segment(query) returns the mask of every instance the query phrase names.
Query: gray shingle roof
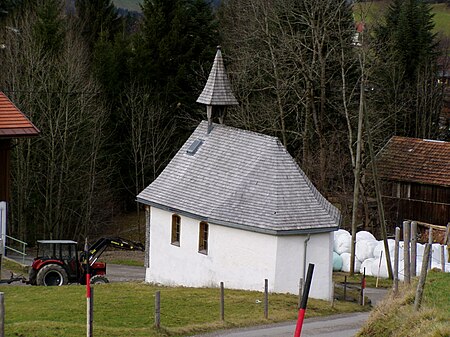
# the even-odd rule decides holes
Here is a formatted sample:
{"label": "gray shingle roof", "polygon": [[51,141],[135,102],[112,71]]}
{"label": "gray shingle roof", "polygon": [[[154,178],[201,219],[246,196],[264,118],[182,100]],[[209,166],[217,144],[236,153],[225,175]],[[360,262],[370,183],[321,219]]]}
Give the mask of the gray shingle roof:
{"label": "gray shingle roof", "polygon": [[[203,219],[212,223],[262,232],[277,234],[289,234],[337,230],[340,220],[340,212],[323,197],[313,185],[276,137],[268,136],[223,125],[215,124],[211,133],[207,136],[207,122],[203,121],[198,127],[155,181],[137,196],[137,200],[142,203]],[[196,139],[204,140],[193,155],[186,152]]]}
{"label": "gray shingle roof", "polygon": [[206,84],[202,92],[198,98],[196,102],[208,105],[221,105],[225,106],[230,105],[237,105],[238,103],[235,97],[232,92],[231,85],[227,76],[223,62],[222,54],[219,46],[218,47],[214,62]]}

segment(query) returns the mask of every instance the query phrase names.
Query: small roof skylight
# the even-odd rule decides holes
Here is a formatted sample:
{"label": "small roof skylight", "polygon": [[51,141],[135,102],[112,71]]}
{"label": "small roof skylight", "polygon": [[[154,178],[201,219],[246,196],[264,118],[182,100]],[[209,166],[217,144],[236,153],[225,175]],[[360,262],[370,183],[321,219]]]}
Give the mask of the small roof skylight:
{"label": "small roof skylight", "polygon": [[192,142],[192,143],[188,148],[186,151],[187,154],[192,156],[193,155],[195,154],[203,143],[205,141],[202,139],[197,139]]}

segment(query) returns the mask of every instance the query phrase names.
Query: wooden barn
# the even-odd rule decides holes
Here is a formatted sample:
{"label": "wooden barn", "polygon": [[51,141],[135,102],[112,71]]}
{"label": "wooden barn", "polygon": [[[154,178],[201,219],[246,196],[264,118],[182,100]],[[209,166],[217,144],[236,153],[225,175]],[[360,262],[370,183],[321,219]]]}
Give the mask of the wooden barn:
{"label": "wooden barn", "polygon": [[385,206],[387,221],[391,224],[400,225],[402,221],[406,219],[444,226],[450,221],[450,142],[402,137],[395,136],[391,138],[377,156],[377,166],[382,187],[383,201]]}
{"label": "wooden barn", "polygon": [[9,99],[3,92],[0,92],[0,201],[10,201],[10,155],[13,139],[18,138],[35,136],[39,135],[39,131],[33,124]]}

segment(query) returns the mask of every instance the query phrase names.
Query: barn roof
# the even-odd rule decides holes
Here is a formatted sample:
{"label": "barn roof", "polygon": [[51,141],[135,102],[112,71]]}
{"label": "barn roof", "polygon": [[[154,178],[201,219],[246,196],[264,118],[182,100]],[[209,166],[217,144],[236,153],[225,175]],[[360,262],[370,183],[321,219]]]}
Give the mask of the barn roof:
{"label": "barn roof", "polygon": [[221,105],[219,106],[237,105],[238,103],[232,91],[230,83],[224,67],[222,55],[220,45],[217,49],[216,55],[206,84],[202,92],[198,98],[196,102],[208,105]]}
{"label": "barn roof", "polygon": [[35,136],[39,134],[39,131],[27,117],[15,106],[3,92],[0,92],[0,138],[9,138],[24,137]]}
{"label": "barn roof", "polygon": [[424,184],[444,186],[450,187],[450,142],[393,136],[377,156],[376,160],[380,178],[391,180],[400,181],[412,182]]}
{"label": "barn roof", "polygon": [[289,154],[277,138],[215,123],[212,132],[207,135],[207,122],[203,120],[198,127],[155,181],[141,192],[136,198],[139,202],[174,212],[191,216],[217,224],[254,231],[280,235],[334,231],[338,228],[340,220],[340,212],[323,197]]}

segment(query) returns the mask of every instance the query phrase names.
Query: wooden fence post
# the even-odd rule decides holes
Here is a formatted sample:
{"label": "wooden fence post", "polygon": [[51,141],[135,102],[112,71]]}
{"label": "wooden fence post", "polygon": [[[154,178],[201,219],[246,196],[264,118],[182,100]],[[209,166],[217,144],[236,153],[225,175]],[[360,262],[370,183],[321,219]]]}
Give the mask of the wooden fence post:
{"label": "wooden fence post", "polygon": [[220,316],[222,321],[224,321],[224,283],[222,282],[220,282]]}
{"label": "wooden fence post", "polygon": [[408,221],[404,221],[403,224],[403,228],[404,250],[404,282],[409,284],[410,282],[410,222]]}
{"label": "wooden fence post", "polygon": [[344,279],[344,301],[346,301],[346,297],[347,285],[347,276],[345,276]]}
{"label": "wooden fence post", "polygon": [[428,242],[425,247],[422,263],[421,272],[418,283],[415,298],[414,307],[415,311],[419,310],[421,305],[424,287],[426,279],[427,273],[427,271],[430,254],[431,245]]}
{"label": "wooden fence post", "polygon": [[158,330],[160,327],[160,291],[156,291],[155,296],[155,326]]}
{"label": "wooden fence post", "polygon": [[265,294],[264,303],[264,315],[265,319],[268,319],[268,279],[265,279],[265,285],[264,290]]}
{"label": "wooden fence post", "polygon": [[364,290],[366,286],[365,273],[365,269],[364,267],[364,272],[361,279],[361,287],[360,296],[361,296],[360,300],[360,304],[363,306],[365,305]]}
{"label": "wooden fence post", "polygon": [[432,262],[432,252],[433,234],[433,230],[431,226],[430,225],[429,231],[429,235],[428,242],[430,245],[429,259],[428,266],[428,270],[432,269],[431,268]]}
{"label": "wooden fence post", "polygon": [[450,264],[450,223],[447,224],[447,229],[445,235],[444,241],[444,245],[447,245],[448,257],[447,262],[449,262]]}
{"label": "wooden fence post", "polygon": [[393,286],[394,294],[398,294],[398,284],[399,278],[398,280],[399,260],[399,248],[400,232],[400,228],[396,226],[395,233],[395,238],[394,257],[394,282]]}
{"label": "wooden fence post", "polygon": [[299,282],[299,286],[298,303],[298,308],[296,309],[300,309],[302,298],[303,286],[303,282],[304,284],[303,278],[300,278]]}
{"label": "wooden fence post", "polygon": [[417,262],[417,222],[412,220],[411,225],[411,257],[410,274],[411,278],[416,276]]}
{"label": "wooden fence post", "polygon": [[331,308],[334,308],[335,291],[335,282],[332,282],[332,286],[331,301]]}
{"label": "wooden fence post", "polygon": [[4,293],[2,292],[0,292],[0,337],[4,337],[4,332],[5,314],[4,297]]}

